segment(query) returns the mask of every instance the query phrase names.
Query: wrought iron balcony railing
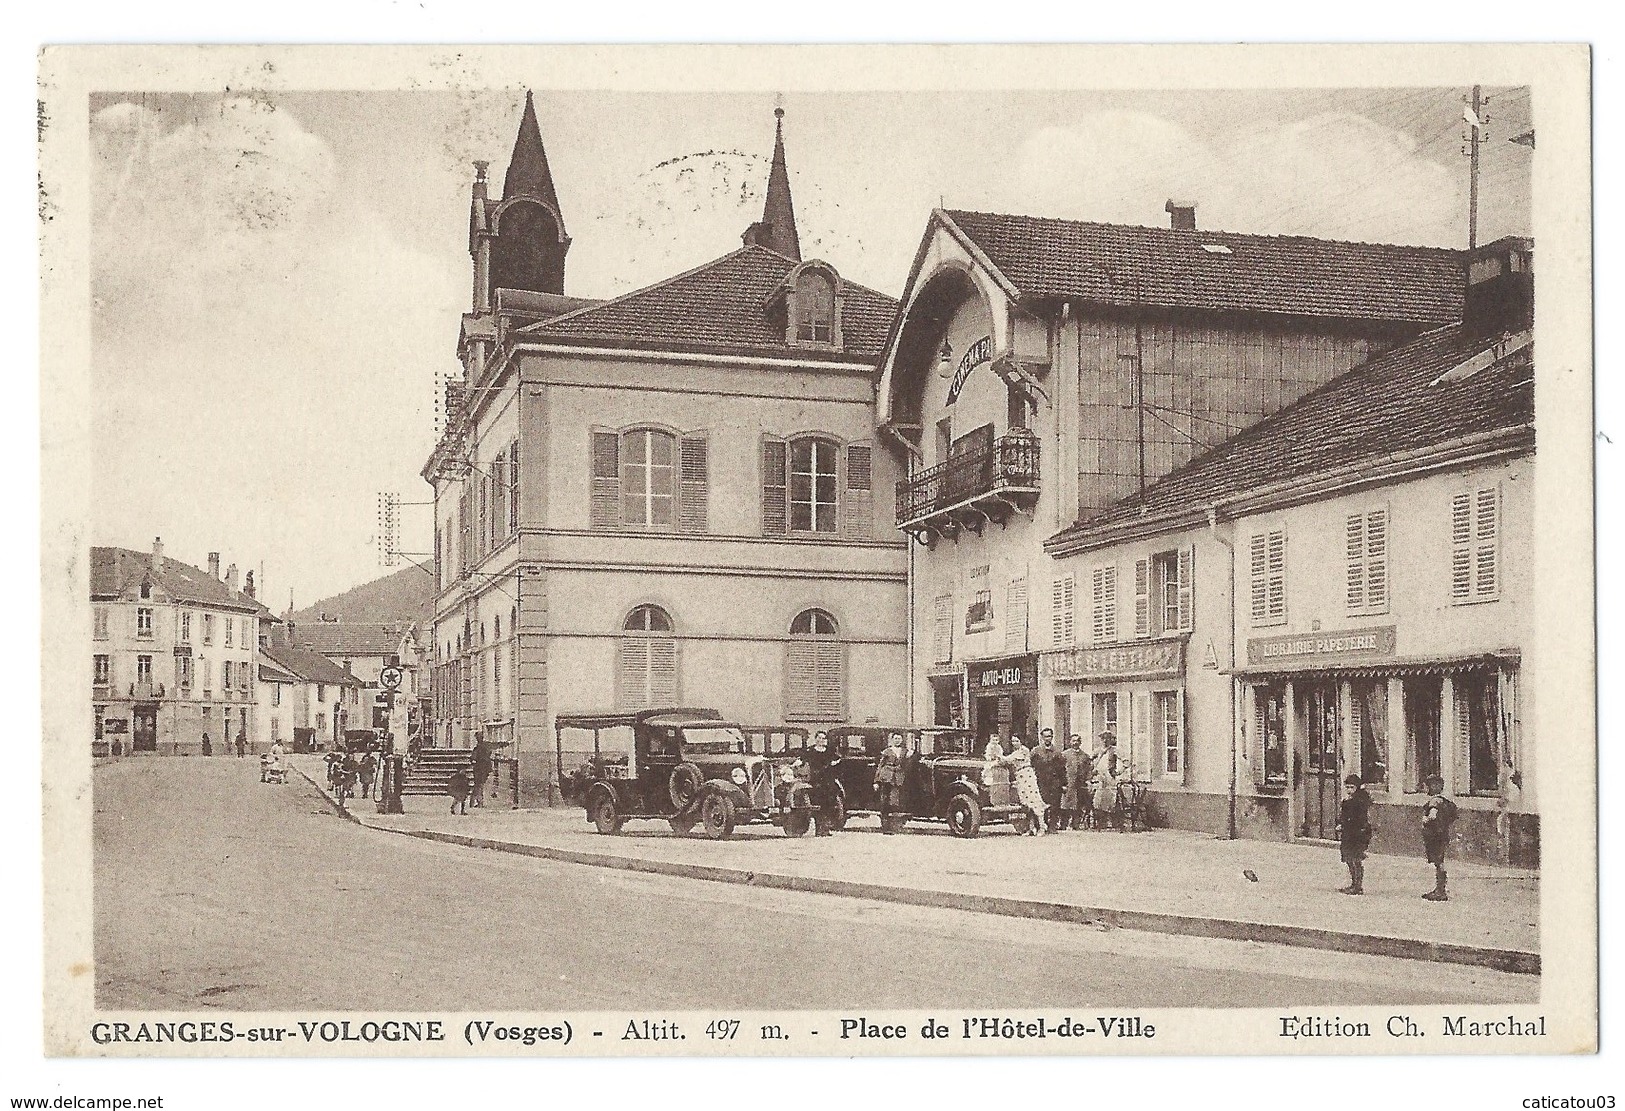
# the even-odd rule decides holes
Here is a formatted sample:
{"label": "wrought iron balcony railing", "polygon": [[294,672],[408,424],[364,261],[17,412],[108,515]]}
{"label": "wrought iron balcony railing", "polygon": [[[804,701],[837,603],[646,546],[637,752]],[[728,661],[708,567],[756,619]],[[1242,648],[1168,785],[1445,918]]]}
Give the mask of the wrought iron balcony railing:
{"label": "wrought iron balcony railing", "polygon": [[896,521],[899,528],[928,541],[940,536],[955,537],[962,527],[980,533],[988,521],[1003,524],[1014,511],[1030,509],[1039,491],[1039,440],[1030,434],[1020,433],[1005,436],[984,447],[974,448],[897,483]]}

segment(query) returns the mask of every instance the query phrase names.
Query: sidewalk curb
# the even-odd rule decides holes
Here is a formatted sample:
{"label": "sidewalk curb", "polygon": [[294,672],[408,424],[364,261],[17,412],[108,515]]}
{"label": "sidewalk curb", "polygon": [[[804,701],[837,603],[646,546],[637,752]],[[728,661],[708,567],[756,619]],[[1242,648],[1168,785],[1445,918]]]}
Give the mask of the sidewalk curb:
{"label": "sidewalk curb", "polygon": [[[826,894],[902,904],[1178,935],[1254,942],[1483,967],[1517,974],[1540,975],[1540,953],[1276,924],[1072,904],[1003,896],[989,896],[656,860],[571,850],[430,830],[399,829],[371,823],[344,810],[345,815],[364,828],[470,848],[484,849],[579,865],[800,892]],[[314,780],[304,775],[336,810],[336,805]]]}
{"label": "sidewalk curb", "polygon": [[[289,766],[302,778],[313,787],[325,805],[337,815],[357,825],[366,825],[361,817],[349,811],[347,807],[341,806],[325,788],[302,768],[290,761]],[[366,828],[383,828],[369,826]]]}

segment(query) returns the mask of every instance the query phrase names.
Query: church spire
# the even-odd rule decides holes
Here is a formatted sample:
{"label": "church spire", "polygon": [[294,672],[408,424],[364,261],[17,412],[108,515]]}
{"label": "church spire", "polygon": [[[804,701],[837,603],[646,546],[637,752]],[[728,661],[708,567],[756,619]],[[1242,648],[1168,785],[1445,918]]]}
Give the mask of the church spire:
{"label": "church spire", "polygon": [[775,142],[762,219],[748,230],[745,237],[747,243],[766,247],[797,261],[802,260],[787,172],[782,131],[783,108],[776,108]]}
{"label": "church spire", "polygon": [[527,90],[524,111],[503,185],[503,200],[522,195],[540,199],[558,213],[559,206],[535,111],[532,93]]}

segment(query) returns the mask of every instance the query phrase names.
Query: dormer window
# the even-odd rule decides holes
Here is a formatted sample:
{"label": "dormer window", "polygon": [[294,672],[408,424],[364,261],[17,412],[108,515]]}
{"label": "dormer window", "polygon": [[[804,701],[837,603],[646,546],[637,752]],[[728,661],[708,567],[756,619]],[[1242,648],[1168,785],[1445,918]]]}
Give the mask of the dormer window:
{"label": "dormer window", "polygon": [[787,341],[793,346],[839,347],[841,343],[839,314],[840,280],[834,270],[825,264],[814,261],[799,265],[786,279]]}

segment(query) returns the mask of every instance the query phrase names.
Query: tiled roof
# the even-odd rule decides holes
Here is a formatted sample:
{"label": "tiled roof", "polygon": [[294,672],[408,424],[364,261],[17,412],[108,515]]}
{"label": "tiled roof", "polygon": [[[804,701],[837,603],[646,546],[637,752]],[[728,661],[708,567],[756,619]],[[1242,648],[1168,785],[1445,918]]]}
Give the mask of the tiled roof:
{"label": "tiled roof", "polygon": [[265,653],[262,652],[262,659],[259,665],[259,677],[260,681],[291,683],[299,681],[297,676],[279,666],[264,659]]}
{"label": "tiled roof", "polygon": [[355,686],[361,686],[359,679],[319,653],[302,648],[274,643],[261,651],[262,656],[283,670],[307,682]]}
{"label": "tiled roof", "polygon": [[1322,240],[1304,237],[1250,235],[1226,232],[1117,225],[954,210],[942,214],[970,240],[1023,296],[1073,298],[1102,304],[1144,305],[1333,318],[1441,324],[1461,318],[1464,282],[1461,253],[1449,249]]}
{"label": "tiled roof", "polygon": [[1069,547],[1108,527],[1144,517],[1175,517],[1282,483],[1445,444],[1467,436],[1519,428],[1533,422],[1533,348],[1527,348],[1457,381],[1436,382],[1440,375],[1491,348],[1493,340],[1468,337],[1459,324],[1437,329],[1350,371],[1187,464],[1142,491],[1061,532],[1049,541],[1049,547]]}
{"label": "tiled roof", "polygon": [[659,350],[736,352],[769,354],[780,357],[803,355],[819,359],[873,363],[878,360],[897,306],[892,298],[843,279],[841,318],[843,351],[828,351],[787,345],[782,313],[775,319],[767,310],[768,303],[797,262],[760,246],[748,246],[660,283],[520,330],[519,341],[586,341]]}
{"label": "tiled roof", "polygon": [[330,657],[362,657],[395,655],[399,650],[402,639],[408,631],[408,626],[397,623],[330,622],[296,624],[292,639],[293,643]]}
{"label": "tiled roof", "polygon": [[149,577],[159,590],[173,600],[240,610],[269,616],[267,608],[252,597],[231,589],[201,569],[165,556],[162,572],[152,571],[152,553],[113,547],[92,547],[91,552],[91,597],[96,598],[117,597],[137,588],[143,577]]}

